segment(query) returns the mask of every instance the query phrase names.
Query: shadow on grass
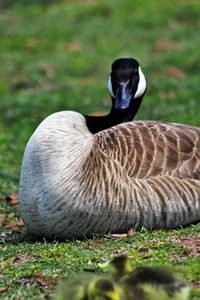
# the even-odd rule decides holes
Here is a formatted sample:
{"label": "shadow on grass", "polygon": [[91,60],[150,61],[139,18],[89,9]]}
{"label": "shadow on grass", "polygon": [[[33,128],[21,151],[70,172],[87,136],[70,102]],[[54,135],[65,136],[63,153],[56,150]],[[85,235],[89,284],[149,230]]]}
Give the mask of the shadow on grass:
{"label": "shadow on grass", "polygon": [[113,240],[118,240],[119,238],[130,239],[134,237],[139,234],[145,234],[145,233],[149,235],[153,234],[155,235],[160,233],[162,235],[166,238],[170,237],[171,235],[180,233],[182,231],[186,230],[190,231],[193,227],[197,225],[198,227],[199,222],[195,222],[195,223],[175,228],[161,229],[152,229],[152,230],[144,228],[136,229],[132,232],[134,232],[133,236],[128,236],[130,235],[125,236],[124,234],[121,235],[109,233],[105,234],[91,234],[87,236],[83,235],[77,238],[59,238],[55,237],[47,238],[42,236],[36,235],[25,228],[25,227],[19,231],[18,232],[16,231],[10,234],[5,234],[5,235],[0,244],[13,244],[11,245],[20,244],[28,244],[41,243],[45,244],[60,243],[64,243],[68,242],[70,243],[76,241],[85,242],[89,240],[100,240],[104,239]]}

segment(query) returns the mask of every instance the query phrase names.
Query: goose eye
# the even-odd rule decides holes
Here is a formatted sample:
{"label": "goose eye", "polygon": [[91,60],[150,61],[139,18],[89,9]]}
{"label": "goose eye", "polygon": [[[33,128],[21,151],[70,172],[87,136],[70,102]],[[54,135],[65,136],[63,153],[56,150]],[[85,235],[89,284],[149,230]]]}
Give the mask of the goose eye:
{"label": "goose eye", "polygon": [[134,70],[134,75],[138,75],[139,73],[137,69]]}

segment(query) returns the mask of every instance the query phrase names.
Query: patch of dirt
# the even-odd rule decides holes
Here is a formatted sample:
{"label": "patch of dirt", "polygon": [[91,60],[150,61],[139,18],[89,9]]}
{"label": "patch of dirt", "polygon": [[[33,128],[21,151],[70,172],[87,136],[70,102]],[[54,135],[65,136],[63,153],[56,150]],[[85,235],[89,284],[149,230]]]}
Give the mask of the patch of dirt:
{"label": "patch of dirt", "polygon": [[[190,256],[195,257],[200,256],[200,236],[194,235],[196,236],[184,237],[178,237],[168,238],[168,241],[170,241],[176,244],[177,244],[185,249]],[[184,256],[181,256],[181,258],[184,258],[188,256],[188,255]]]}
{"label": "patch of dirt", "polygon": [[157,51],[162,52],[170,50],[176,50],[181,48],[180,44],[174,42],[169,40],[160,40],[156,42],[154,48]]}
{"label": "patch of dirt", "polygon": [[32,276],[36,281],[39,285],[44,286],[54,285],[56,284],[55,280],[49,279],[45,279],[40,272],[36,272],[32,274]]}

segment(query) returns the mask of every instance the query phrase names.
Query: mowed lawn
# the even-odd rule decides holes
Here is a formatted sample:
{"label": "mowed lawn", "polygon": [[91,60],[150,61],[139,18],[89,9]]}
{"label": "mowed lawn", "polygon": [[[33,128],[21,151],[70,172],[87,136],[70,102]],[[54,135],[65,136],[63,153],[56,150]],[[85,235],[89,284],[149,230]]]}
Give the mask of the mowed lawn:
{"label": "mowed lawn", "polygon": [[25,145],[36,127],[45,117],[54,112],[64,110],[74,110],[84,113],[108,113],[110,106],[110,99],[106,87],[112,61],[118,57],[131,56],[138,59],[148,82],[148,90],[136,119],[149,119],[183,123],[200,126],[200,57],[199,53],[200,39],[200,4],[198,0],[180,0],[174,1],[150,0],[112,0],[46,1],[32,0],[28,1],[0,0],[0,180],[0,299],[51,299],[54,295],[57,283],[75,273],[90,269],[97,273],[102,273],[98,264],[110,260],[114,255],[129,254],[133,266],[158,264],[170,266],[180,272],[192,285],[192,299],[200,299],[200,225],[195,225],[170,231],[158,231],[149,232],[144,229],[133,233],[130,237],[114,238],[110,236],[95,236],[91,240],[58,242],[38,241],[27,235],[20,220],[17,208],[17,194],[21,163]]}

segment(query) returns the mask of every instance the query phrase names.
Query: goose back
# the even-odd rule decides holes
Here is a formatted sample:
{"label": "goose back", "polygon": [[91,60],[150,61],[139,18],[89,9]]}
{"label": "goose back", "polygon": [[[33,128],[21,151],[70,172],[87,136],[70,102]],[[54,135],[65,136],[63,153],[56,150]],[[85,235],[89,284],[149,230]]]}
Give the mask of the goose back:
{"label": "goose back", "polygon": [[[19,207],[21,216],[29,230],[38,235],[47,237],[68,238],[79,237],[96,233],[125,232],[131,227],[164,228],[174,228],[195,222],[200,221],[200,196],[199,161],[200,147],[199,149],[200,129],[183,125],[167,124],[152,122],[138,122],[122,124],[93,135],[88,130],[83,116],[77,113],[65,111],[52,115],[42,122],[31,138],[26,148],[24,155],[20,180],[19,197]],[[194,158],[195,164],[195,174],[191,172],[187,173],[181,172],[181,165]],[[174,166],[165,158],[167,154],[170,158],[170,151],[181,151],[179,159],[175,160]],[[159,156],[160,169],[153,156]],[[171,137],[167,144],[167,137],[172,130]],[[191,146],[189,151],[189,146],[184,146],[184,136],[186,144]],[[193,145],[191,139],[192,135],[195,137]],[[188,153],[193,153],[189,160]],[[152,170],[149,172],[145,171],[146,168]]]}
{"label": "goose back", "polygon": [[200,128],[181,124],[169,123],[163,123],[156,121],[137,121],[133,122],[130,122],[116,126],[95,135],[96,143],[108,157],[114,160],[125,169],[127,174],[132,178],[146,178],[159,175],[168,175],[183,178],[200,179]]}

